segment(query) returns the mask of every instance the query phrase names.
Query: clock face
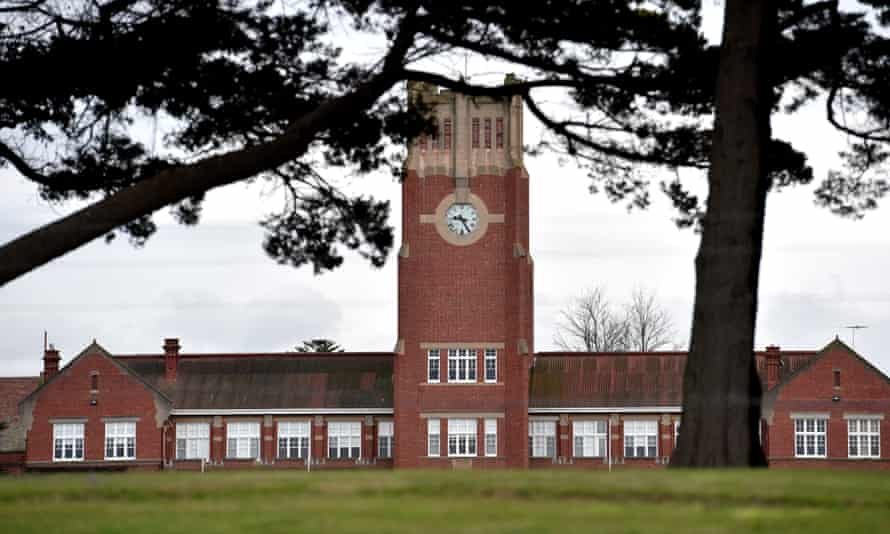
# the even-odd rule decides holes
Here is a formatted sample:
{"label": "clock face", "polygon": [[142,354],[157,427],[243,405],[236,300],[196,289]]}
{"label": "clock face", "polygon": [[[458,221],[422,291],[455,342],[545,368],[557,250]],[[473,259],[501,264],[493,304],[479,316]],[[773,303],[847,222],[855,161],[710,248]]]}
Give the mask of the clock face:
{"label": "clock face", "polygon": [[472,205],[468,203],[455,203],[450,206],[446,213],[446,221],[448,229],[455,234],[459,236],[465,236],[470,234],[477,228],[479,220],[478,214],[476,208]]}

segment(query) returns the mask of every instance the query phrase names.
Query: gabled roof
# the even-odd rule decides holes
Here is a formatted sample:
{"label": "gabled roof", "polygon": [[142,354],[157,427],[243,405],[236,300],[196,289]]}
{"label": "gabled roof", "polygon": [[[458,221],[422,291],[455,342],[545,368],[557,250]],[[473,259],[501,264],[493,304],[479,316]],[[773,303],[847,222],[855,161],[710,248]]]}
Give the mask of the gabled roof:
{"label": "gabled roof", "polygon": [[179,355],[176,380],[172,382],[165,381],[163,356],[116,357],[149,383],[166,392],[176,410],[319,409],[391,409],[393,405],[393,389],[392,385],[393,353],[292,353]]}
{"label": "gabled roof", "polygon": [[36,389],[40,384],[40,376],[33,377],[0,377],[0,422],[5,418],[17,416],[18,412],[18,403]]}
{"label": "gabled roof", "polygon": [[831,351],[835,349],[839,349],[846,352],[858,360],[869,369],[889,384],[890,384],[890,378],[853,349],[842,341],[837,337],[820,350],[786,377],[775,387],[771,390],[765,393],[763,397],[763,405],[766,407],[772,407],[780,392],[785,386],[804,373],[814,364]]}
{"label": "gabled roof", "polygon": [[19,405],[38,396],[43,390],[62,376],[70,371],[80,359],[88,355],[95,354],[104,357],[134,379],[153,392],[159,395],[165,400],[169,402],[169,397],[162,391],[139,375],[118,359],[113,357],[111,354],[94,340],[88,346],[56,373],[19,402]]}

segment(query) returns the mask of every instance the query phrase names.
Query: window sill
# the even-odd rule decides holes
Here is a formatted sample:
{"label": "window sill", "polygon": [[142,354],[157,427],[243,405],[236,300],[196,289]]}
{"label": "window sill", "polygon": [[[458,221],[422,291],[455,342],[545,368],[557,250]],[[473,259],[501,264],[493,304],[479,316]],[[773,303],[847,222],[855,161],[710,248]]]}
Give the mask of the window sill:
{"label": "window sill", "polygon": [[106,457],[105,456],[104,461],[127,461],[127,462],[136,460],[136,459],[135,455],[134,457]]}
{"label": "window sill", "polygon": [[61,459],[59,459],[53,458],[52,462],[55,463],[72,463],[83,462],[84,460],[83,458]]}
{"label": "window sill", "polygon": [[451,381],[449,382],[420,382],[419,385],[424,386],[504,386],[504,382],[483,382],[481,381],[469,382]]}

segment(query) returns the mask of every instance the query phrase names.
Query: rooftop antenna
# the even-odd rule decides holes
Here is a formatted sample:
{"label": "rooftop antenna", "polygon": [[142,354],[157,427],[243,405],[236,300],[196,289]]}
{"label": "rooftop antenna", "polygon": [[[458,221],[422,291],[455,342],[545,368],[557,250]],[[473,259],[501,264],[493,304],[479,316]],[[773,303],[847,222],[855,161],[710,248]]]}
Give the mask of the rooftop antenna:
{"label": "rooftop antenna", "polygon": [[48,347],[48,335],[46,329],[44,332],[44,353],[45,353]]}
{"label": "rooftop antenna", "polygon": [[849,325],[851,326],[847,326],[843,327],[851,331],[851,344],[854,348],[855,346],[855,334],[857,330],[868,328],[868,326],[866,325]]}

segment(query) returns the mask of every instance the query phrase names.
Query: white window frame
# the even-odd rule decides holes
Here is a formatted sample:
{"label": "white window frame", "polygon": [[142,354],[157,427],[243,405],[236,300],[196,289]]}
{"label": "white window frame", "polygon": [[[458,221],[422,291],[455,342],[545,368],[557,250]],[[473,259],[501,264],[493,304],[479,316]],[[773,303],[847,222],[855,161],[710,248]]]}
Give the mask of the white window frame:
{"label": "white window frame", "polygon": [[[361,436],[362,424],[358,421],[329,421],[327,425],[328,436],[327,445],[327,455],[328,459],[341,459],[356,460],[362,458],[362,434]],[[333,455],[332,451],[337,451]]]}
{"label": "white window frame", "polygon": [[427,356],[427,369],[428,383],[440,383],[441,377],[441,353],[439,349],[429,349]]}
{"label": "white window frame", "polygon": [[[491,348],[487,348],[484,352],[484,379],[485,383],[497,383],[498,378],[497,359],[497,349]],[[489,371],[493,371],[490,375]]]}
{"label": "white window frame", "polygon": [[556,421],[552,420],[529,420],[528,424],[529,438],[529,453],[532,458],[555,458],[556,454]]}
{"label": "white window frame", "polygon": [[280,460],[307,460],[310,454],[311,440],[311,423],[308,421],[278,421],[277,426],[276,458]]}
{"label": "white window frame", "polygon": [[393,457],[394,447],[394,425],[393,421],[378,421],[378,457],[389,459]]}
{"label": "white window frame", "polygon": [[177,460],[209,460],[210,438],[210,424],[206,422],[177,422],[175,427],[176,441],[176,451],[175,455]]}
{"label": "white window frame", "polygon": [[441,453],[441,420],[437,418],[432,418],[427,420],[427,455],[430,457],[440,457]]}
{"label": "white window frame", "polygon": [[448,383],[477,383],[477,353],[476,349],[469,349],[462,348],[458,349],[448,349]]}
{"label": "white window frame", "polygon": [[[797,417],[792,417],[793,421],[794,435],[794,454],[796,458],[827,458],[828,452],[828,441],[827,437],[828,423],[828,416],[799,416]],[[820,442],[821,440],[822,452],[819,453]]]}
{"label": "white window frame", "polygon": [[477,456],[477,419],[448,419],[448,457],[473,457]]}
{"label": "white window frame", "polygon": [[226,453],[226,459],[238,459],[259,460],[262,454],[260,444],[261,431],[259,422],[243,421],[227,422],[226,433],[227,450]]}
{"label": "white window frame", "polygon": [[[53,423],[53,462],[78,462],[84,460],[85,452],[85,423],[63,422]],[[66,450],[70,450],[71,456],[66,456]]]}
{"label": "white window frame", "polygon": [[679,433],[681,422],[680,420],[675,420],[673,423],[673,448],[676,449],[678,443]]}
{"label": "white window frame", "polygon": [[104,459],[115,461],[127,461],[136,459],[136,421],[110,421],[105,423]]}
{"label": "white window frame", "polygon": [[490,418],[484,420],[484,452],[486,457],[497,457],[497,419]]}
{"label": "white window frame", "polygon": [[573,421],[573,456],[579,458],[602,458],[606,456],[607,439],[608,431],[608,421],[605,419],[590,419],[588,420],[579,420]]}
{"label": "white window frame", "polygon": [[[658,455],[658,437],[659,425],[657,420],[653,419],[642,419],[638,420],[624,420],[624,458],[656,458]],[[627,454],[629,449],[632,454]],[[642,448],[643,455],[640,453]]]}
{"label": "white window frame", "polygon": [[[873,459],[881,457],[880,446],[881,437],[880,432],[881,420],[876,417],[851,417],[847,418],[848,440],[848,457],[856,459]],[[863,454],[863,444],[866,450]]]}

